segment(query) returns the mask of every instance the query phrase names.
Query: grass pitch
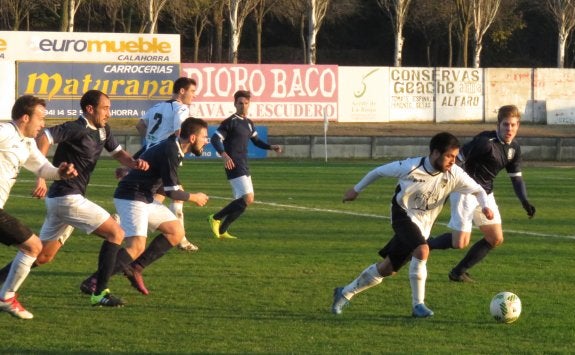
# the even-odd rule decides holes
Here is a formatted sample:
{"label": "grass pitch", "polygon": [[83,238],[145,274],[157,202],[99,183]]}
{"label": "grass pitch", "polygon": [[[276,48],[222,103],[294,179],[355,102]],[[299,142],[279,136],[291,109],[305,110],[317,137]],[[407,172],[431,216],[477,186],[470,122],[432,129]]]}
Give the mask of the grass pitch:
{"label": "grass pitch", "polygon": [[[212,200],[203,208],[185,205],[187,237],[201,247],[199,252],[190,254],[175,249],[146,270],[144,276],[151,295],[140,296],[121,275],[111,279],[111,291],[124,298],[128,306],[118,309],[93,308],[77,286],[96,267],[100,239],[77,230],[53,263],[34,269],[20,291],[20,300],[36,317],[30,321],[21,321],[0,312],[0,327],[3,331],[0,353],[424,353],[571,353],[575,330],[575,305],[572,301],[575,282],[574,234],[573,229],[575,179],[572,168],[526,168],[524,174],[531,202],[537,207],[536,218],[528,220],[504,173],[496,182],[495,194],[503,216],[506,242],[470,271],[477,284],[450,283],[446,274],[467,250],[433,251],[428,264],[427,303],[436,315],[429,319],[411,319],[410,289],[406,268],[380,285],[357,296],[340,317],[330,314],[333,287],[348,283],[378,258],[377,251],[390,238],[389,205],[396,180],[383,178],[368,188],[356,202],[341,204],[342,193],[381,161],[319,161],[267,160],[251,162],[257,201],[229,230],[241,239],[220,241],[213,238],[205,218],[229,202],[230,190],[220,161],[186,161],[181,170],[182,181],[187,190],[208,192]],[[5,208],[38,232],[44,216],[44,202],[29,198],[34,177],[23,171]],[[489,301],[499,291],[514,291],[522,300],[523,312],[518,321],[510,325],[496,323],[489,315]],[[112,212],[115,161],[102,160],[96,170],[87,196]],[[447,205],[433,230],[434,236],[447,230],[448,209]],[[0,263],[8,262],[15,254],[15,248],[0,247]],[[472,242],[480,236],[475,231]]]}

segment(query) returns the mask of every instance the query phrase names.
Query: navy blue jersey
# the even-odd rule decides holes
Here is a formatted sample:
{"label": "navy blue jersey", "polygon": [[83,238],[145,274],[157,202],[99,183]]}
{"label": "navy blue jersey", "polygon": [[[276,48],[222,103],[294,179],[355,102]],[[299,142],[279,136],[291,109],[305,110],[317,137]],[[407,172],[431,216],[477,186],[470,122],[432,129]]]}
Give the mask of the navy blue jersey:
{"label": "navy blue jersey", "polygon": [[104,148],[110,153],[122,148],[111,133],[110,126],[107,124],[102,128],[95,129],[88,126],[87,120],[83,117],[79,117],[76,121],[72,121],[51,127],[46,129],[46,134],[53,144],[58,144],[53,159],[54,166],[58,166],[63,162],[73,163],[79,175],[72,179],[54,181],[51,186],[48,192],[48,197],[52,198],[74,194],[78,194],[85,195],[90,177]]}
{"label": "navy blue jersey", "polygon": [[[226,169],[227,179],[233,179],[242,176],[250,176],[248,161],[248,144],[250,140],[257,146],[263,149],[269,149],[269,145],[259,140],[254,124],[251,120],[234,114],[223,121],[222,122],[212,137],[212,141],[217,134],[223,143],[224,150],[228,154],[235,164],[235,168],[231,170]],[[217,149],[216,145],[213,146]],[[221,154],[222,152],[217,152]]]}
{"label": "navy blue jersey", "polygon": [[464,170],[490,194],[493,190],[493,184],[495,177],[504,167],[510,176],[516,176],[521,174],[521,153],[519,144],[514,140],[508,144],[505,143],[498,138],[496,131],[483,131],[462,147],[461,152],[464,162]]}
{"label": "navy blue jersey", "polygon": [[114,194],[114,198],[139,201],[149,203],[153,202],[153,198],[158,189],[163,186],[165,190],[176,190],[180,184],[177,171],[182,162],[184,155],[176,136],[172,135],[167,139],[149,148],[143,152],[140,158],[148,162],[150,168],[146,171],[132,169],[119,183]]}

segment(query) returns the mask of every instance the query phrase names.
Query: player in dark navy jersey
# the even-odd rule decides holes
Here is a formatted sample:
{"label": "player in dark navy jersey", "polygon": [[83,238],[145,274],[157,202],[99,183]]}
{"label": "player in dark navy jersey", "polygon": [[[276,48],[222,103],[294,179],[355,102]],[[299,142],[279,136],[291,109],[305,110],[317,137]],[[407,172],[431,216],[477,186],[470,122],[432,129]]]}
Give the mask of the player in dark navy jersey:
{"label": "player in dark navy jersey", "polygon": [[124,231],[106,210],[89,200],[85,196],[90,177],[104,148],[122,164],[133,169],[148,169],[148,164],[142,159],[135,160],[125,151],[112,135],[108,121],[110,117],[110,101],[107,95],[98,90],[89,90],[82,97],[80,103],[83,114],[78,119],[48,128],[37,139],[39,149],[45,156],[52,144],[58,144],[53,159],[53,163],[70,162],[77,168],[78,175],[76,179],[55,181],[46,194],[46,185],[44,179],[39,178],[33,195],[37,197],[46,197],[47,215],[40,232],[43,248],[36,261],[37,266],[51,261],[75,228],[79,228],[90,234],[94,234],[105,239],[100,250],[98,261],[98,272],[92,292],[91,303],[96,306],[120,306],[124,304],[122,300],[112,295],[106,285],[114,268],[117,254],[124,237]]}
{"label": "player in dark navy jersey", "polygon": [[453,281],[468,282],[474,282],[466,271],[485,258],[492,249],[502,244],[503,236],[501,216],[495,200],[493,191],[495,178],[500,171],[505,169],[510,178],[516,195],[531,219],[535,213],[535,208],[527,199],[526,187],[522,177],[521,164],[521,148],[515,139],[520,123],[520,113],[517,107],[513,105],[508,105],[499,108],[497,130],[483,132],[474,137],[473,140],[463,146],[459,158],[465,171],[484,188],[488,195],[490,207],[496,216],[491,220],[487,220],[480,215],[477,200],[471,195],[454,193],[450,196],[451,208],[451,219],[448,225],[452,231],[431,239],[428,243],[431,249],[465,248],[469,244],[473,222],[477,225],[483,234],[483,238],[476,242],[461,261],[449,272],[449,279]]}
{"label": "player in dark navy jersey", "polygon": [[[186,118],[190,117],[190,106],[195,98],[196,82],[193,78],[181,77],[174,82],[172,96],[170,100],[158,103],[151,107],[144,116],[138,123],[136,127],[144,142],[143,150],[156,144],[166,139],[170,136],[174,134],[178,135],[182,123]],[[170,210],[175,214],[184,226],[183,201],[172,200],[169,205]],[[184,237],[178,245],[179,249],[187,251],[197,251],[199,248]],[[163,201],[162,196],[156,196],[157,201]]]}
{"label": "player in dark navy jersey", "polygon": [[[132,170],[119,182],[114,194],[114,202],[117,212],[120,216],[121,225],[126,234],[125,245],[118,254],[118,258],[115,272],[125,271],[133,287],[145,295],[149,293],[143,281],[142,273],[143,269],[162,256],[181,241],[184,236],[184,229],[177,217],[171,210],[160,202],[154,199],[154,195],[163,190],[163,194],[174,200],[193,202],[199,206],[204,206],[208,201],[208,196],[202,192],[190,193],[182,190],[178,175],[178,170],[186,153],[190,152],[197,156],[201,156],[208,139],[207,132],[207,123],[200,119],[189,117],[181,124],[180,136],[173,135],[143,152],[141,158],[149,163],[149,169],[145,171],[137,170]],[[154,231],[158,230],[161,234],[155,237],[146,248],[146,242],[148,230]]]}
{"label": "player in dark navy jersey", "polygon": [[208,217],[211,229],[216,238],[236,239],[228,231],[229,226],[237,219],[254,200],[254,191],[248,164],[248,144],[250,140],[259,148],[282,153],[280,145],[271,145],[259,139],[253,123],[247,116],[251,98],[250,91],[239,90],[234,95],[234,104],[237,112],[223,121],[211,138],[211,143],[223,159],[227,178],[233,190],[234,200],[217,213]]}

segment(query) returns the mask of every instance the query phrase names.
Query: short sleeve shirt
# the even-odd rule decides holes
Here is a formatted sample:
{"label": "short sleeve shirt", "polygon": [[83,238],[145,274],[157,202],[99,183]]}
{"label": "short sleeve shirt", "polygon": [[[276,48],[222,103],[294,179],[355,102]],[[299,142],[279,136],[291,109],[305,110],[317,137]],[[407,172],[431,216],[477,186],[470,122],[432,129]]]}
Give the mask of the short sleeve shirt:
{"label": "short sleeve shirt", "polygon": [[104,148],[111,153],[121,150],[122,148],[113,136],[109,124],[101,128],[95,129],[89,126],[87,120],[81,116],[78,120],[68,122],[48,128],[45,131],[48,138],[52,144],[58,144],[53,159],[54,166],[58,166],[62,162],[66,162],[73,163],[78,173],[77,178],[66,180],[59,180],[52,183],[48,193],[48,197],[57,197],[75,194],[85,195],[87,187],[89,183],[90,177]]}
{"label": "short sleeve shirt", "polygon": [[182,122],[189,117],[189,107],[175,100],[169,100],[157,104],[151,107],[146,113],[142,119],[145,121],[147,129],[145,138],[147,146],[149,147],[158,143],[166,139],[175,132],[180,129]]}

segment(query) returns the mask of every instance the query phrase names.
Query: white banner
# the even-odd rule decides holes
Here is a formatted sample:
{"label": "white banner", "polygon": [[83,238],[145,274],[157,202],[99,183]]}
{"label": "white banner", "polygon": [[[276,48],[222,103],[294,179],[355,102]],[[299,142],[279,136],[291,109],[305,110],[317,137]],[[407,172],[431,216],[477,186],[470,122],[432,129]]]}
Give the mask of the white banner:
{"label": "white banner", "polygon": [[390,94],[388,90],[389,74],[389,67],[339,67],[339,122],[387,122],[389,119],[389,106]]}
{"label": "white banner", "polygon": [[173,34],[143,34],[119,33],[58,32],[0,31],[0,60],[71,61],[113,62],[145,62],[180,63],[180,36]]}

